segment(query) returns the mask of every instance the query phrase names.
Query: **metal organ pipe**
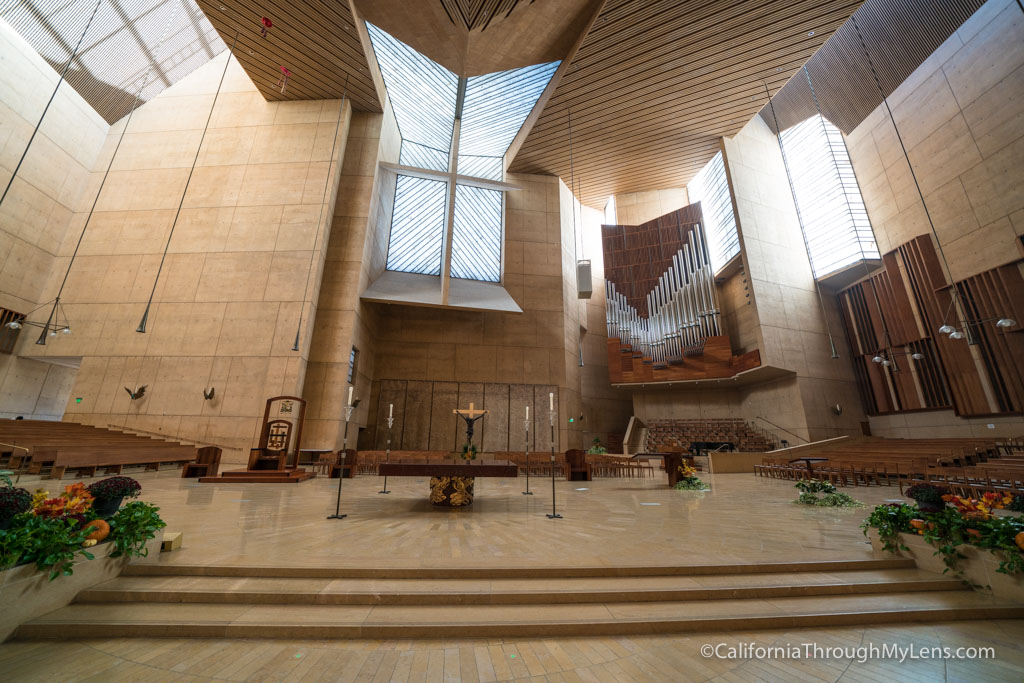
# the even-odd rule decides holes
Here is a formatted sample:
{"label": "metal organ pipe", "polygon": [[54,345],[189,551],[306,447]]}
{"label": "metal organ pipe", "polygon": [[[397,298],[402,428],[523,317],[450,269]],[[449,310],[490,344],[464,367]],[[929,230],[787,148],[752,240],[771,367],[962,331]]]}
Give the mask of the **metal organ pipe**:
{"label": "metal organ pipe", "polygon": [[680,362],[684,356],[702,355],[705,339],[721,334],[720,311],[718,307],[713,274],[705,237],[699,223],[686,233],[687,240],[672,258],[670,267],[659,276],[651,290],[645,297],[648,314],[645,318],[629,302],[626,296],[619,292],[613,282],[606,282],[606,319],[609,338],[618,338],[621,345],[631,347],[656,365]]}

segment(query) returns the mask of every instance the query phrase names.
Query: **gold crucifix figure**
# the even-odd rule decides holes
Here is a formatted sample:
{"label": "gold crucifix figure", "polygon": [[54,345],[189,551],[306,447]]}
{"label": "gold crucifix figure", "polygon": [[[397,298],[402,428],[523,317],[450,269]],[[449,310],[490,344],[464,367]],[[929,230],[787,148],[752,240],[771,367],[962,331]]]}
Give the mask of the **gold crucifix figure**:
{"label": "gold crucifix figure", "polygon": [[468,409],[456,409],[452,412],[466,421],[466,429],[467,443],[471,445],[474,431],[474,423],[478,420],[482,419],[490,411],[486,410],[476,410],[474,402],[470,404]]}

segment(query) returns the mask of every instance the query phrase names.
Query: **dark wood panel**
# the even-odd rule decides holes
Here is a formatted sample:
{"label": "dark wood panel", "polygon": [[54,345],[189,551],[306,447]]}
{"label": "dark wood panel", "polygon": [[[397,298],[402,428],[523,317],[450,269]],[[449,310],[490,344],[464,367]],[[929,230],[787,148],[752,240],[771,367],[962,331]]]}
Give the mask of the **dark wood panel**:
{"label": "dark wood panel", "polygon": [[682,358],[681,362],[665,367],[655,367],[650,358],[634,357],[631,347],[623,346],[616,337],[607,340],[609,367],[609,377],[612,384],[636,384],[660,382],[686,381],[728,378],[761,365],[758,349],[733,357],[729,338],[722,335],[706,338],[703,355]]}

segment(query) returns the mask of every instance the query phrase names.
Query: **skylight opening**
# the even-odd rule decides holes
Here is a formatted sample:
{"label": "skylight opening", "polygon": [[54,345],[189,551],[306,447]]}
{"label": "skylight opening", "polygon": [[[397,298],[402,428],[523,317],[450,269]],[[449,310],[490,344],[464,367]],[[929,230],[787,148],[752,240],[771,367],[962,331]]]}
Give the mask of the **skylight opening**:
{"label": "skylight opening", "polygon": [[732,203],[732,199],[726,175],[722,153],[718,152],[697,174],[686,187],[690,203],[700,202],[712,268],[717,273],[740,251],[738,235]]}
{"label": "skylight opening", "polygon": [[782,132],[781,139],[803,227],[813,273],[819,279],[865,259],[879,259],[879,253],[844,141],[839,130],[824,118],[817,114]]}

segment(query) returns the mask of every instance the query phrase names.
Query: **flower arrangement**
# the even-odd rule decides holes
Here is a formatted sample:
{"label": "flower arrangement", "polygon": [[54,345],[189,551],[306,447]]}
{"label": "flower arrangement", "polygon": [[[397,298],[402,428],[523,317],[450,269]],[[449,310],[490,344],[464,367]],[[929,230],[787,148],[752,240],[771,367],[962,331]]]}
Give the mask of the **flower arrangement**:
{"label": "flower arrangement", "polygon": [[945,506],[943,496],[948,494],[949,490],[945,487],[927,483],[920,483],[910,486],[905,492],[906,497],[913,499],[922,510],[938,511]]}
{"label": "flower arrangement", "polygon": [[97,500],[106,500],[124,498],[135,498],[139,496],[141,492],[141,486],[138,481],[130,477],[124,476],[115,476],[92,483],[88,488],[89,493]]}
{"label": "flower arrangement", "polygon": [[35,515],[50,518],[57,518],[72,517],[85,514],[91,509],[94,499],[84,485],[80,482],[65,487],[64,493],[57,497],[43,500],[33,510]]}
{"label": "flower arrangement", "polygon": [[593,454],[602,455],[607,454],[607,450],[602,444],[599,438],[597,437],[594,437],[592,445],[587,451],[588,454]]}
{"label": "flower arrangement", "polygon": [[936,554],[941,554],[948,571],[958,573],[957,564],[966,557],[958,548],[963,545],[971,545],[989,550],[993,554],[999,553],[1000,562],[997,571],[1009,575],[1024,575],[1024,517],[992,517],[991,510],[1012,506],[1013,496],[989,492],[977,500],[946,494],[939,500],[952,505],[932,511],[909,505],[895,504],[877,506],[861,526],[866,536],[870,528],[876,529],[885,550],[892,552],[908,547],[899,542],[899,533],[919,535],[936,548]]}
{"label": "flower arrangement", "polygon": [[27,490],[10,486],[5,486],[0,489],[0,522],[8,520],[19,514],[31,509],[32,496]]}
{"label": "flower arrangement", "polygon": [[468,461],[475,460],[477,456],[477,449],[475,445],[467,443],[462,446],[461,456],[464,460]]}
{"label": "flower arrangement", "polygon": [[690,465],[688,462],[684,461],[678,468],[679,477],[675,486],[676,489],[683,490],[695,490],[699,491],[710,490],[710,487],[706,485],[703,481],[696,476],[697,472],[696,468]]}
{"label": "flower arrangement", "polygon": [[829,482],[814,480],[801,480],[794,485],[801,493],[794,503],[827,507],[863,507],[863,504],[845,493],[837,492],[835,486]]}
{"label": "flower arrangement", "polygon": [[[39,488],[33,493],[11,487],[0,487],[0,520],[4,510],[15,510],[7,528],[0,528],[0,570],[19,565],[35,564],[40,571],[48,571],[50,580],[72,574],[74,562],[79,558],[94,559],[86,548],[103,541],[114,542],[114,550],[109,556],[145,556],[145,545],[165,524],[158,514],[159,508],[143,502],[132,502],[112,514],[108,522],[98,518],[93,503],[102,501],[104,493],[128,497],[137,496],[140,488],[137,482],[127,477],[114,477],[87,487],[80,482],[66,486],[59,496],[51,497],[48,491]],[[98,486],[95,496],[90,490]]]}
{"label": "flower arrangement", "polygon": [[981,499],[965,498],[950,494],[942,496],[942,500],[947,503],[951,503],[964,518],[985,520],[992,518],[992,509],[1003,509],[1011,505],[1014,497],[1008,493],[1002,494],[991,492],[983,493]]}

